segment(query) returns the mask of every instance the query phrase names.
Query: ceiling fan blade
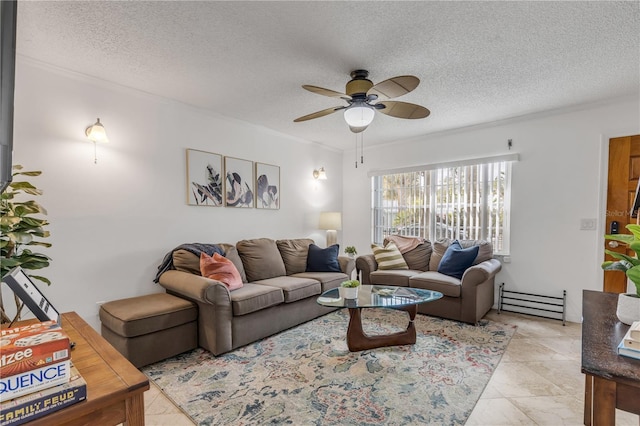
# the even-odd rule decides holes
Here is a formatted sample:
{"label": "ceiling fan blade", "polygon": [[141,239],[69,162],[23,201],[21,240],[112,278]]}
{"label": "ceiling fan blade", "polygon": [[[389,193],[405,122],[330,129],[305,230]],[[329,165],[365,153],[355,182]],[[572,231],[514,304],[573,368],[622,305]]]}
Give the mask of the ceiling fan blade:
{"label": "ceiling fan blade", "polygon": [[346,97],[350,100],[352,98],[343,93],[320,87],[311,85],[303,85],[302,87],[310,92],[325,96],[332,97],[342,98]]}
{"label": "ceiling fan blade", "polygon": [[409,75],[398,76],[383,81],[373,86],[367,91],[367,95],[375,94],[381,99],[389,99],[399,97],[412,91],[419,85],[420,81],[417,77]]}
{"label": "ceiling fan blade", "polygon": [[339,106],[337,107],[333,107],[329,108],[309,114],[295,119],[294,122],[298,122],[305,121],[325,116],[330,114],[341,109],[342,109],[346,108],[343,106]]}
{"label": "ceiling fan blade", "polygon": [[377,111],[386,115],[398,118],[415,119],[426,118],[431,113],[428,109],[422,106],[415,104],[397,101],[382,101],[384,102],[379,102],[375,105],[382,105],[385,107],[377,110]]}

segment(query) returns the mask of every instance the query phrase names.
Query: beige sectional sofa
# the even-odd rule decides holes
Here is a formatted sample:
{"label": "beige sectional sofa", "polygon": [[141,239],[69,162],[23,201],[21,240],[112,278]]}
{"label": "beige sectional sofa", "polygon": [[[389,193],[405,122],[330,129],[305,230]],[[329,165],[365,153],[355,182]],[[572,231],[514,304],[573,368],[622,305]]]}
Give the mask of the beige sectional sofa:
{"label": "beige sectional sofa", "polygon": [[239,241],[235,244],[218,244],[224,251],[224,256],[233,262],[241,276],[244,284],[241,288],[231,291],[221,282],[200,276],[200,258],[187,250],[175,250],[172,254],[172,268],[159,275],[159,284],[165,288],[167,293],[195,302],[198,309],[198,345],[218,355],[242,346],[325,314],[333,310],[316,304],[317,296],[329,289],[338,287],[342,281],[349,279],[355,266],[353,260],[342,256],[338,257],[340,272],[307,272],[307,254],[310,246],[314,241],[310,239],[273,240],[266,238]]}
{"label": "beige sectional sofa", "polygon": [[[490,310],[494,303],[494,286],[495,276],[501,269],[501,263],[493,257],[492,245],[486,241],[468,240],[458,240],[463,249],[478,245],[478,253],[472,266],[467,269],[460,279],[437,272],[440,262],[452,241],[445,239],[432,242],[424,241],[416,247],[402,254],[409,269],[379,270],[373,253],[356,258],[356,269],[363,284],[391,285],[424,289],[443,293],[443,298],[436,301],[418,305],[418,312],[424,314],[471,323],[476,323]],[[385,245],[389,242],[385,240]]]}

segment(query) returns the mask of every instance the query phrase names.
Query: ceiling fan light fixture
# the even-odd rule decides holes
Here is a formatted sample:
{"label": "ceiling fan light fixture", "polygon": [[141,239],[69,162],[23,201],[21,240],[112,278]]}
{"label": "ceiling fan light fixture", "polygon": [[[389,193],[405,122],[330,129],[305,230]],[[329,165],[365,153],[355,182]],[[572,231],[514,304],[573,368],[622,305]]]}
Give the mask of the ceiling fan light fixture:
{"label": "ceiling fan light fixture", "polygon": [[344,118],[346,122],[350,127],[355,128],[360,128],[368,126],[373,120],[375,113],[374,109],[367,105],[363,103],[357,103],[344,110]]}

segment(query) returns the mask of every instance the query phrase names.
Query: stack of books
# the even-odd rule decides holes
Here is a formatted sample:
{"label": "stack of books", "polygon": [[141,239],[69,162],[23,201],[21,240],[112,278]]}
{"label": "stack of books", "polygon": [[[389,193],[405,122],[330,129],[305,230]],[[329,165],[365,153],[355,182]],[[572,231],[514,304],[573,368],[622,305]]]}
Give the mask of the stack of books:
{"label": "stack of books", "polygon": [[634,321],[631,326],[618,346],[618,354],[633,358],[640,360],[640,321]]}
{"label": "stack of books", "polygon": [[2,329],[0,337],[0,426],[11,425],[18,425],[38,418],[80,401],[86,399],[86,382],[71,363],[69,337],[55,321],[46,321],[19,327]]}

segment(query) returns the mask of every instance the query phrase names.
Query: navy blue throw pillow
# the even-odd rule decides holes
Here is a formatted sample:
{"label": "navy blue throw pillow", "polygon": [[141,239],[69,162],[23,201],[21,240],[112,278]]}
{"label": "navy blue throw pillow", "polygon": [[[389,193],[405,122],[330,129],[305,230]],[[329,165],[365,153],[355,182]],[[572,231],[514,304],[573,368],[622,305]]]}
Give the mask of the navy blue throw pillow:
{"label": "navy blue throw pillow", "polygon": [[458,240],[455,240],[446,250],[438,266],[438,272],[450,276],[461,279],[465,271],[472,265],[476,258],[479,250],[479,246],[474,246],[464,249],[461,246]]}
{"label": "navy blue throw pillow", "polygon": [[338,243],[327,248],[323,249],[314,244],[310,244],[308,252],[306,272],[341,272],[338,260],[339,247]]}

